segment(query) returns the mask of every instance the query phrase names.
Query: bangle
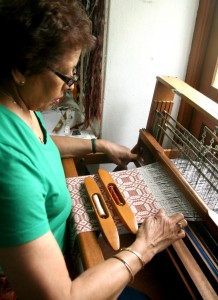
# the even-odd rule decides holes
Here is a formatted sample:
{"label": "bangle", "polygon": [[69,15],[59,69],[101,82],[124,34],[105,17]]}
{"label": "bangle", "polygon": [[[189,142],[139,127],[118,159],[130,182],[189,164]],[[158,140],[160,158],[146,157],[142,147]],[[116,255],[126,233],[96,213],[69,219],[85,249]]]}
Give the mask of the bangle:
{"label": "bangle", "polygon": [[95,154],[96,152],[96,139],[94,138],[91,139],[92,149],[92,153]]}
{"label": "bangle", "polygon": [[136,255],[142,266],[143,269],[145,265],[145,263],[142,258],[142,257],[139,253],[135,251],[130,248],[122,248],[121,251],[128,251],[134,254],[135,255]]}
{"label": "bangle", "polygon": [[131,268],[127,262],[123,259],[115,255],[111,257],[114,258],[122,262],[128,271],[130,275],[131,281],[130,279],[130,283],[133,283],[134,281],[134,276]]}

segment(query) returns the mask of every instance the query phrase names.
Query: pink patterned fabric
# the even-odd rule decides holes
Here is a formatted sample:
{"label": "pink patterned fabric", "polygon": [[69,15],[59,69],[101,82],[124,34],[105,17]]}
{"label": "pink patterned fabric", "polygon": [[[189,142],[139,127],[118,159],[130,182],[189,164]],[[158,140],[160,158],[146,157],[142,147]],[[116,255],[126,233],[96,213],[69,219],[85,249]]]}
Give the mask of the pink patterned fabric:
{"label": "pink patterned fabric", "polygon": [[[154,214],[158,211],[158,207],[155,198],[149,190],[143,179],[140,175],[137,169],[130,170],[110,173],[119,188],[125,199],[130,206],[136,217],[137,223],[140,224],[147,217]],[[76,227],[78,233],[83,232],[95,230],[99,230],[99,225],[94,212],[92,209],[88,194],[86,191],[84,183],[84,178],[87,176],[80,176],[82,177],[67,178],[67,185],[70,192],[73,203],[72,217],[74,220]],[[105,199],[112,216],[114,218],[115,224],[119,227],[123,226],[119,218],[113,210],[111,204],[104,191],[99,179],[98,175],[91,175],[96,181]]]}

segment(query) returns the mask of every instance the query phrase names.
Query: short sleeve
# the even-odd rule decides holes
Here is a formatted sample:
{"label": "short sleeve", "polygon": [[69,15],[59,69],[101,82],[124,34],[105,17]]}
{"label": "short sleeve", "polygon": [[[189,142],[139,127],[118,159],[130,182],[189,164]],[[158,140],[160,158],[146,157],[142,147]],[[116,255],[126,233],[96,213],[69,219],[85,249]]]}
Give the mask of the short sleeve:
{"label": "short sleeve", "polygon": [[49,225],[45,207],[45,193],[43,179],[41,175],[24,154],[13,149],[8,146],[0,144],[0,159],[1,163],[0,172],[0,189],[1,193],[0,200],[0,247],[18,245],[32,240],[49,231]]}

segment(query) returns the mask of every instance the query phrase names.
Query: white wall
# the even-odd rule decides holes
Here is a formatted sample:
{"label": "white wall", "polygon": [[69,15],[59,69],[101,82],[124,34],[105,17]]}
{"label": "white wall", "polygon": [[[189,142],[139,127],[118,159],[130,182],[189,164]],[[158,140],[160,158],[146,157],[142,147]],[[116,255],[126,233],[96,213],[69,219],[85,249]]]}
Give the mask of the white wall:
{"label": "white wall", "polygon": [[182,79],[185,78],[186,71],[199,0],[155,0],[151,1],[141,0],[110,0],[108,36],[106,59],[106,66],[102,131],[101,137],[127,146],[131,148],[136,144],[139,129],[146,126],[150,106],[157,75],[163,75],[176,76]]}

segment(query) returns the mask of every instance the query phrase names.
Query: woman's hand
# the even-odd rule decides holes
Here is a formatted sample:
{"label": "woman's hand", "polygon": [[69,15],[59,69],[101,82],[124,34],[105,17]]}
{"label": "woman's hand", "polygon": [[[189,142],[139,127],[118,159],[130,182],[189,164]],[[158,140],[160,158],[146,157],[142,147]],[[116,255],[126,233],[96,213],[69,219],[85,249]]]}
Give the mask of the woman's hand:
{"label": "woman's hand", "polygon": [[145,262],[150,261],[154,255],[163,250],[179,239],[184,238],[185,236],[185,232],[183,228],[187,226],[187,222],[184,218],[183,214],[179,213],[175,214],[171,216],[167,216],[164,210],[160,209],[158,213],[154,217],[149,217],[143,222],[138,231],[136,239],[137,240],[133,243],[135,251],[137,246],[137,251],[141,254]]}
{"label": "woman's hand", "polygon": [[[96,139],[96,151],[105,153],[113,163],[121,167],[121,169],[126,169],[129,162],[137,159],[138,155],[131,152],[129,148],[111,142],[107,140],[100,139]],[[90,140],[73,138],[64,136],[51,136],[53,140],[58,148],[61,155],[61,157],[71,157],[82,156],[91,153],[92,149],[92,145]]]}
{"label": "woman's hand", "polygon": [[97,151],[105,153],[112,161],[112,162],[121,167],[124,169],[126,169],[129,162],[137,159],[139,155],[132,153],[130,149],[124,146],[117,144],[111,142],[107,140],[99,139],[101,140],[97,140]]}

